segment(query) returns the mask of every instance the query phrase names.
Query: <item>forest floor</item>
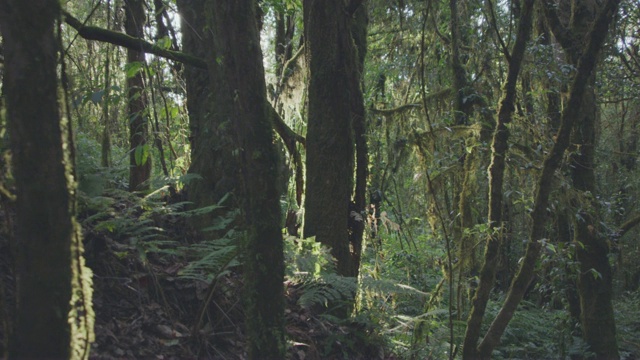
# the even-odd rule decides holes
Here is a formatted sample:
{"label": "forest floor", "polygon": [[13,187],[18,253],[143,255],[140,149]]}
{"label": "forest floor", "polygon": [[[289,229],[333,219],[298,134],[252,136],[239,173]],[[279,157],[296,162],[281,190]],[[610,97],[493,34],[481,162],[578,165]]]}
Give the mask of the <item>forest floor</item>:
{"label": "forest floor", "polygon": [[[246,357],[244,352],[245,342],[243,327],[242,294],[242,276],[235,270],[209,284],[202,281],[181,278],[177,272],[187,264],[172,261],[170,256],[149,256],[144,260],[131,245],[119,243],[107,238],[105,251],[90,264],[94,271],[94,307],[96,315],[96,341],[91,350],[91,359],[153,358],[161,359],[242,359]],[[300,293],[296,284],[286,283],[286,330],[289,341],[288,359],[329,359],[333,358],[366,359],[389,359],[382,348],[368,349],[351,346],[342,346],[339,339],[347,339],[353,330],[349,324],[339,326],[317,314],[296,304]],[[361,352],[357,354],[349,351],[358,348]]]}
{"label": "forest floor", "polygon": [[[241,359],[246,358],[245,347],[241,270],[238,266],[210,283],[180,276],[179,272],[187,265],[185,260],[169,253],[149,251],[126,235],[106,226],[84,226],[83,231],[87,264],[93,271],[93,302],[95,314],[95,341],[92,345],[90,359]],[[297,301],[301,293],[298,285],[289,282],[285,284],[286,307],[285,316],[289,359],[393,359],[381,345],[377,347],[358,343],[352,332],[356,331],[360,334],[367,331],[357,324],[346,322],[339,324],[317,311],[299,306]],[[0,236],[0,259],[1,289],[7,289],[0,296],[6,303],[0,310],[4,310],[3,319],[9,319],[7,309],[11,308],[15,298],[12,266],[13,258],[9,249],[8,236]],[[199,241],[197,235],[188,229],[185,219],[167,215],[153,218],[153,226],[162,227],[164,237],[176,240],[186,245]],[[126,221],[142,223],[147,219],[135,218],[141,211],[129,211],[137,206],[122,198],[108,207],[121,214],[110,214],[113,219],[123,214],[131,218]],[[79,214],[79,222],[90,225],[92,217],[99,215],[103,225],[107,223],[103,215],[90,211]],[[2,354],[6,331],[0,326],[0,354]],[[6,228],[0,235],[9,233]]]}
{"label": "forest floor", "polygon": [[[91,349],[90,359],[242,359],[246,357],[245,346],[241,267],[234,267],[209,282],[183,276],[182,270],[189,265],[185,258],[167,248],[151,248],[151,244],[161,244],[161,241],[132,241],[136,237],[145,239],[143,229],[156,229],[162,232],[162,238],[174,241],[170,246],[190,246],[202,240],[190,229],[185,218],[169,213],[143,211],[133,197],[115,196],[103,200],[109,202],[107,207],[81,206],[79,220],[82,224],[88,266],[93,270],[95,323],[95,341]],[[372,327],[379,325],[348,320],[342,321],[323,313],[321,308],[300,306],[298,301],[303,292],[299,284],[288,281],[285,285],[286,308],[285,315],[288,344],[288,359],[312,360],[319,359],[394,359],[404,357],[393,353]],[[4,352],[9,315],[15,299],[14,289],[13,260],[8,242],[13,215],[5,209],[0,209],[0,316],[5,320],[0,328],[0,355]],[[619,343],[622,358],[627,360],[640,359],[640,321],[640,293],[622,297],[616,306]],[[504,349],[515,349],[514,354],[541,354],[539,347],[546,347],[543,343],[537,344],[544,336],[532,330],[531,317],[535,315],[542,333],[549,333],[549,324],[555,323],[540,312],[525,312],[520,314],[528,320],[529,331],[519,340],[516,329],[502,339]],[[529,345],[534,346],[533,352],[521,350]],[[517,358],[538,358],[524,355]],[[506,355],[499,358],[512,358]]]}

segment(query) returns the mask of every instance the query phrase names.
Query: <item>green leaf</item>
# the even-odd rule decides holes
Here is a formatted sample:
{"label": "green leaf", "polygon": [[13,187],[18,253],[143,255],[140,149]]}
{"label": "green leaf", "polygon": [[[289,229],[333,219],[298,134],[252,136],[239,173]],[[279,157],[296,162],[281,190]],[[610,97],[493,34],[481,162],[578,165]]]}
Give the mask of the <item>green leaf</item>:
{"label": "green leaf", "polygon": [[149,147],[148,143],[143,145],[139,146],[136,147],[134,155],[136,164],[137,166],[141,166],[145,164],[146,164],[147,161],[149,156]]}
{"label": "green leaf", "polygon": [[595,280],[601,279],[603,278],[602,274],[595,269],[593,268],[592,268],[588,270],[592,275]]}
{"label": "green leaf", "polygon": [[138,74],[142,70],[143,66],[143,62],[133,62],[125,64],[125,71],[127,78],[129,78],[133,77]]}
{"label": "green leaf", "polygon": [[547,250],[550,250],[548,251],[555,253],[553,254],[557,254],[557,250],[555,246],[554,245],[550,243],[546,243],[545,245],[546,245]]}
{"label": "green leaf", "polygon": [[172,118],[177,118],[178,115],[180,110],[178,106],[171,106],[169,110],[169,117]]}
{"label": "green leaf", "polygon": [[96,105],[102,102],[104,94],[104,90],[100,90],[93,92],[90,97],[90,100]]}
{"label": "green leaf", "polygon": [[171,41],[171,39],[167,36],[166,36],[157,40],[156,45],[161,48],[164,49],[170,49],[172,44]]}

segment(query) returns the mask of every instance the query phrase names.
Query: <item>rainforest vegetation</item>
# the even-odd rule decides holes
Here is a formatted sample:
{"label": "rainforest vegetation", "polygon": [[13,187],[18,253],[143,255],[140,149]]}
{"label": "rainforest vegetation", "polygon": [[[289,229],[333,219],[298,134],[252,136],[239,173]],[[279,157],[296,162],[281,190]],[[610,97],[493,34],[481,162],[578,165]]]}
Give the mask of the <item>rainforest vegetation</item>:
{"label": "rainforest vegetation", "polygon": [[14,359],[640,359],[640,56],[640,0],[32,0],[0,0],[0,355]]}

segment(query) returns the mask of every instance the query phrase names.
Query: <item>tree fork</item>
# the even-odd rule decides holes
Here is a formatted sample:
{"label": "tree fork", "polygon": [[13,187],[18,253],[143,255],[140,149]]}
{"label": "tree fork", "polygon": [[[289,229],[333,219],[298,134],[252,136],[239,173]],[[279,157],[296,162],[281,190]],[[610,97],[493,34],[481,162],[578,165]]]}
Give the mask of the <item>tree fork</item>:
{"label": "tree fork", "polygon": [[479,357],[479,351],[476,346],[480,333],[481,325],[489,298],[490,292],[493,287],[498,263],[499,248],[502,241],[500,231],[502,224],[502,192],[504,180],[505,159],[508,148],[509,131],[507,126],[512,120],[513,115],[517,81],[532,27],[533,11],[534,0],[525,0],[519,23],[516,41],[511,55],[506,54],[509,64],[504,96],[501,103],[498,115],[498,122],[494,134],[492,149],[492,159],[489,169],[490,186],[489,191],[489,226],[491,230],[498,230],[498,234],[489,234],[486,245],[484,263],[480,271],[480,282],[472,303],[473,307],[468,320],[463,349],[463,358],[470,359]]}
{"label": "tree fork", "polygon": [[576,76],[573,81],[567,106],[563,112],[561,124],[555,143],[546,159],[538,183],[533,210],[531,216],[533,223],[525,253],[519,270],[513,281],[509,292],[501,309],[488,330],[484,338],[478,347],[478,358],[488,359],[501,337],[506,327],[513,316],[518,305],[522,299],[525,291],[533,277],[535,264],[540,252],[541,246],[540,240],[544,237],[545,229],[546,211],[555,171],[559,168],[564,153],[570,144],[570,136],[573,125],[579,115],[583,95],[601,49],[608,32],[609,26],[617,9],[620,0],[609,0],[604,6],[595,23],[589,35],[589,42],[586,50],[580,59]]}

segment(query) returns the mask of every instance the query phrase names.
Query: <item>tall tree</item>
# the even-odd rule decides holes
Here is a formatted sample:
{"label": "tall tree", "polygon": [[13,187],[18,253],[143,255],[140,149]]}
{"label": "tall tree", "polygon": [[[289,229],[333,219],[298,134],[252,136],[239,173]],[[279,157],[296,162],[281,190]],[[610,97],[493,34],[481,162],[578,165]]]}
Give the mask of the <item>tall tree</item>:
{"label": "tall tree", "polygon": [[213,39],[209,61],[210,86],[213,92],[214,110],[210,124],[227,123],[233,130],[233,154],[239,166],[237,177],[239,197],[242,207],[246,235],[243,249],[245,289],[245,322],[248,341],[247,350],[249,358],[285,358],[284,321],[284,263],[279,194],[276,184],[278,158],[273,141],[274,135],[266,95],[266,88],[259,34],[256,19],[256,2],[252,0],[209,0],[207,4],[208,23]]}
{"label": "tall tree", "polygon": [[542,170],[539,177],[531,217],[532,225],[524,256],[521,261],[519,270],[514,279],[501,309],[491,324],[484,337],[476,349],[465,349],[464,358],[469,359],[489,359],[493,350],[498,343],[504,332],[534,275],[535,264],[538,259],[542,245],[540,241],[545,235],[545,225],[550,193],[555,172],[559,167],[564,154],[570,143],[570,137],[574,124],[579,121],[583,97],[595,66],[596,60],[605,40],[610,24],[618,6],[619,0],[608,0],[603,7],[589,32],[587,44],[579,61],[576,74],[571,85],[569,99],[567,105],[563,110],[561,124],[554,144],[544,161]]}
{"label": "tall tree", "polygon": [[367,184],[369,172],[369,157],[367,140],[366,136],[367,130],[366,114],[363,93],[363,84],[365,59],[367,51],[367,33],[368,25],[367,6],[363,2],[354,12],[351,27],[351,33],[357,53],[356,63],[357,71],[349,74],[351,101],[351,108],[352,124],[354,133],[355,149],[355,186],[353,196],[354,209],[349,213],[350,225],[350,233],[349,238],[353,263],[351,276],[358,277],[360,260],[362,251],[362,244],[365,227],[364,221],[360,221],[357,215],[353,211],[362,213],[366,206]]}
{"label": "tall tree", "polygon": [[[307,143],[307,183],[305,204],[304,237],[316,236],[316,240],[330,247],[333,255],[337,260],[338,273],[347,276],[356,276],[358,264],[354,260],[349,239],[349,221],[353,187],[354,159],[353,103],[360,102],[362,98],[359,80],[351,78],[360,75],[356,49],[351,32],[352,15],[361,4],[361,1],[350,1],[345,7],[345,2],[340,0],[321,1],[317,0],[305,0],[303,4],[304,10],[305,38],[309,70]],[[363,112],[355,116],[364,116]]]}
{"label": "tall tree", "polygon": [[[477,264],[473,241],[473,237],[464,233],[465,229],[471,229],[475,224],[472,213],[472,205],[474,196],[478,190],[476,178],[479,148],[472,144],[477,141],[475,134],[471,134],[465,141],[463,148],[470,148],[470,151],[463,150],[461,157],[463,171],[462,180],[457,192],[459,219],[454,228],[454,236],[458,240],[458,257],[460,261],[458,265],[458,278],[459,282],[457,296],[458,309],[462,310],[464,303],[462,287],[470,275],[477,272]],[[453,102],[453,122],[457,125],[469,125],[473,112],[473,106],[480,97],[473,94],[474,90],[469,82],[467,72],[463,62],[462,48],[467,46],[460,22],[460,7],[457,0],[449,0],[450,18],[450,57],[449,62],[452,74],[452,81],[454,97]]]}
{"label": "tall tree", "polygon": [[502,221],[503,201],[502,203],[505,166],[505,162],[508,146],[509,133],[508,124],[512,122],[516,93],[516,87],[527,44],[532,29],[534,0],[524,0],[523,7],[519,21],[517,36],[512,52],[508,57],[509,65],[508,73],[504,88],[504,94],[499,107],[496,126],[493,135],[491,163],[488,172],[490,184],[489,189],[489,226],[493,231],[488,234],[485,251],[485,259],[480,272],[480,282],[473,299],[473,306],[467,324],[463,350],[463,359],[473,359],[485,355],[480,353],[476,346],[480,333],[480,329],[491,290],[495,281],[495,275],[498,264],[499,249],[502,241],[500,229],[503,225]]}
{"label": "tall tree", "polygon": [[[189,173],[199,176],[190,182],[188,188],[188,196],[194,207],[203,207],[216,204],[226,195],[236,190],[237,157],[233,155],[234,146],[231,133],[233,129],[231,119],[214,115],[216,111],[214,106],[210,75],[206,67],[186,66],[184,72],[187,94],[187,105],[189,116],[189,120],[191,151],[191,164],[189,168]],[[207,0],[180,0],[176,2],[181,15],[181,26],[183,51],[188,54],[213,61],[211,32],[207,30],[208,26],[205,9]],[[208,212],[192,219],[192,224],[195,228],[202,229],[210,226],[212,221],[221,214],[215,212]],[[234,201],[227,201],[224,205],[231,205]]]}
{"label": "tall tree", "polygon": [[[151,173],[151,147],[147,144],[149,128],[146,96],[144,90],[143,64],[145,60],[144,52],[133,49],[127,49],[127,62],[130,69],[134,69],[133,74],[128,74],[127,85],[128,120],[130,143],[130,172],[129,187],[131,191],[148,189],[148,183]],[[144,0],[125,0],[125,29],[127,34],[135,38],[144,39],[143,31],[146,18]]]}
{"label": "tall tree", "polygon": [[[69,152],[72,147],[68,123],[61,121],[58,96],[57,63],[58,44],[54,35],[55,20],[60,13],[59,2],[54,0],[23,1],[1,0],[0,5],[0,28],[4,41],[5,68],[4,89],[6,96],[7,116],[10,133],[13,168],[17,192],[15,233],[17,298],[14,316],[14,327],[9,340],[9,358],[70,358],[73,354],[78,336],[76,324],[83,321],[76,318],[70,319],[76,306],[78,269],[83,265],[75,262],[81,251],[79,228],[74,219],[73,177],[72,173],[73,161]],[[90,330],[80,338],[90,342]],[[88,357],[88,346],[79,355]],[[84,308],[84,315],[89,316],[90,308]]]}
{"label": "tall tree", "polygon": [[[595,70],[589,79],[584,93],[578,118],[574,125],[571,142],[576,145],[578,150],[570,154],[570,175],[573,186],[581,195],[579,199],[575,198],[576,214],[573,226],[575,243],[583,245],[577,247],[577,258],[580,263],[580,273],[578,277],[578,292],[580,300],[580,318],[584,339],[598,358],[619,358],[616,337],[615,322],[612,301],[612,271],[609,261],[609,246],[602,230],[598,216],[598,208],[595,169],[595,158],[596,128],[598,112],[596,93]],[[580,58],[586,50],[585,44],[588,39],[589,32],[601,8],[595,1],[575,1],[561,0],[559,5],[554,1],[546,0],[544,6],[548,22],[554,35],[564,50],[568,61],[572,66],[577,66]]]}

